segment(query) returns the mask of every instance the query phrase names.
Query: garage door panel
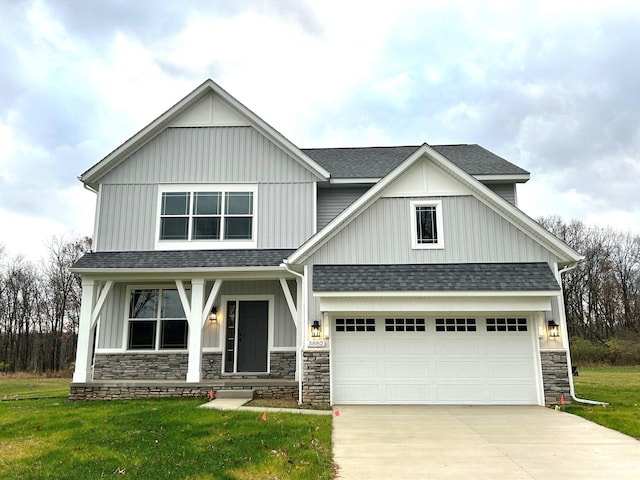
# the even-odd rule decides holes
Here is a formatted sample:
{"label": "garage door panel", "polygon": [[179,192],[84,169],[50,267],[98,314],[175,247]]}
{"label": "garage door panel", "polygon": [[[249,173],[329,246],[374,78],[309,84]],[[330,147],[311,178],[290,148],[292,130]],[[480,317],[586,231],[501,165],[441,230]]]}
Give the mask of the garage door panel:
{"label": "garage door panel", "polygon": [[477,362],[446,361],[438,361],[436,364],[436,373],[437,377],[442,379],[453,378],[459,378],[480,379],[482,376],[482,366]]}
{"label": "garage door panel", "polygon": [[436,331],[436,320],[425,318],[425,330],[420,332],[386,329],[385,318],[376,318],[375,331],[359,332],[334,332],[332,340],[332,394],[334,403],[360,404],[536,404],[538,397],[534,357],[534,331],[487,331],[484,319],[475,323],[476,329],[468,331]]}
{"label": "garage door panel", "polygon": [[428,354],[427,342],[425,340],[424,336],[418,337],[397,336],[397,333],[394,337],[388,338],[384,338],[384,346],[383,351],[385,355],[397,355],[408,356],[406,355],[423,356]]}
{"label": "garage door panel", "polygon": [[345,355],[346,356],[377,355],[382,353],[382,347],[377,339],[370,335],[362,336],[350,335],[345,337],[342,342],[335,342],[335,346],[331,346],[335,349],[335,354],[339,356]]}
{"label": "garage door panel", "polygon": [[391,378],[397,379],[398,378],[408,378],[421,379],[429,377],[429,368],[427,362],[403,361],[392,361],[386,360],[384,363],[384,377],[388,379]]}
{"label": "garage door panel", "polygon": [[484,398],[483,391],[485,386],[477,384],[471,384],[466,383],[462,384],[438,384],[437,389],[438,399],[439,403],[467,403],[471,404],[476,403],[481,403]]}
{"label": "garage door panel", "polygon": [[511,355],[520,355],[531,350],[531,336],[525,332],[516,332],[514,333],[504,333],[487,335],[486,342],[486,351],[488,355],[496,355],[500,356]]}
{"label": "garage door panel", "polygon": [[529,383],[517,385],[517,384],[512,383],[502,385],[498,384],[493,384],[489,386],[490,398],[496,403],[520,403],[524,404],[529,403],[525,399],[535,397],[535,388]]}
{"label": "garage door panel", "polygon": [[515,379],[522,378],[529,379],[531,372],[531,363],[526,361],[507,358],[506,357],[501,361],[490,361],[487,363],[488,367],[488,379]]}
{"label": "garage door panel", "polygon": [[377,371],[378,363],[376,359],[368,361],[362,359],[350,361],[346,359],[335,363],[335,368],[341,372],[340,378],[349,379],[355,379],[378,378],[380,373]]}
{"label": "garage door panel", "polygon": [[334,396],[337,398],[344,399],[341,403],[363,404],[370,403],[382,403],[379,398],[378,394],[379,390],[379,383],[371,383],[369,384],[342,384],[334,385]]}
{"label": "garage door panel", "polygon": [[435,354],[441,355],[475,356],[480,354],[484,349],[483,345],[478,340],[478,336],[472,333],[465,333],[467,332],[452,335],[446,334],[439,334],[435,340]]}
{"label": "garage door panel", "polygon": [[430,394],[430,385],[428,384],[409,385],[405,384],[387,383],[385,386],[385,397],[386,403],[428,403],[431,401]]}

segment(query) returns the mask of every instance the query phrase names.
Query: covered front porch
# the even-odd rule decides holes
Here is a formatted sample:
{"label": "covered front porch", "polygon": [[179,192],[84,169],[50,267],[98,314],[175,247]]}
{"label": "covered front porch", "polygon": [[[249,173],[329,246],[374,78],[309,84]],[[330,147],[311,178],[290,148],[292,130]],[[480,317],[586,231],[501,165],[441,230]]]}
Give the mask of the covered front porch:
{"label": "covered front porch", "polygon": [[282,261],[291,252],[287,250],[236,251],[102,252],[86,254],[74,267],[74,271],[82,275],[83,292],[76,364],[71,390],[73,399],[150,397],[154,396],[203,396],[219,390],[251,389],[258,396],[278,398],[299,398],[301,351],[307,326],[303,290],[306,286],[303,275],[288,268]]}

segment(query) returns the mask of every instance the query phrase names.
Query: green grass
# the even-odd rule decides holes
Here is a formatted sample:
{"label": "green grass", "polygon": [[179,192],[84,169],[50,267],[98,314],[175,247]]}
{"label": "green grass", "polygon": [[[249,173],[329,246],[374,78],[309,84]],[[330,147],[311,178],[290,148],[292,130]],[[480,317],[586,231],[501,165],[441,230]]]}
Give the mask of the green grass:
{"label": "green grass", "polygon": [[640,367],[600,367],[586,368],[579,368],[580,375],[574,378],[576,394],[579,398],[609,402],[608,407],[574,404],[564,409],[569,412],[636,438],[640,440]]}
{"label": "green grass", "polygon": [[0,376],[0,400],[6,396],[11,399],[16,395],[20,398],[65,397],[69,395],[69,390],[70,378],[50,378],[40,377],[14,378],[6,376]]}
{"label": "green grass", "polygon": [[262,421],[262,413],[246,412],[225,412],[196,408],[204,401],[196,399],[167,399],[76,403],[61,400],[0,401],[0,479],[80,479],[101,478],[178,479],[330,479],[332,475],[331,442],[331,416],[323,416],[277,413],[268,413],[266,421]]}

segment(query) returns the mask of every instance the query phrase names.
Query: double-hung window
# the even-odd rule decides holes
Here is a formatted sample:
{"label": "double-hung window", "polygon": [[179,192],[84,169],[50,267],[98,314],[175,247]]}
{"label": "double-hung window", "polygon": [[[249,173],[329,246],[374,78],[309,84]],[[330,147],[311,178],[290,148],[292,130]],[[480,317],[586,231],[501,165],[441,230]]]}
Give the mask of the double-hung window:
{"label": "double-hung window", "polygon": [[444,248],[443,238],[442,205],[441,201],[437,200],[423,201],[411,201],[411,208],[412,247],[415,249],[439,249]]}
{"label": "double-hung window", "polygon": [[177,289],[153,288],[132,289],[130,293],[127,349],[132,350],[150,350],[187,349],[188,324]]}
{"label": "double-hung window", "polygon": [[168,186],[160,189],[158,240],[156,244],[159,248],[199,248],[203,247],[216,248],[255,248],[255,205],[256,197],[255,186],[249,185],[200,187],[196,189],[182,188],[178,186]]}

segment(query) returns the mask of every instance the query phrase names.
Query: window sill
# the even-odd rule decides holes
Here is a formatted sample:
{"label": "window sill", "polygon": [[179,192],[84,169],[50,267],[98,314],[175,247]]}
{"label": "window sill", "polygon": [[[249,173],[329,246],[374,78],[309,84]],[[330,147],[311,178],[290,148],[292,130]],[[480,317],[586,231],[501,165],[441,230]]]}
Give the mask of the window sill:
{"label": "window sill", "polygon": [[155,250],[216,250],[239,249],[257,249],[257,240],[245,240],[233,241],[217,240],[213,241],[201,240],[183,241],[159,240],[155,242]]}

